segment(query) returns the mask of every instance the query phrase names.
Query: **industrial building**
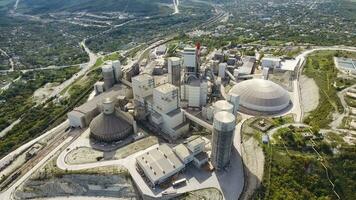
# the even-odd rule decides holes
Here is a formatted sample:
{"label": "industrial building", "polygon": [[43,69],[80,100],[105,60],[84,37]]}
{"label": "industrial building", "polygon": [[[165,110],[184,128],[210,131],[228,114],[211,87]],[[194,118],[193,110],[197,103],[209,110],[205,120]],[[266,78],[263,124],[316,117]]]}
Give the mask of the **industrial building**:
{"label": "industrial building", "polygon": [[150,181],[152,185],[156,185],[164,182],[171,177],[178,173],[183,169],[190,163],[192,163],[199,168],[208,162],[208,156],[206,152],[204,152],[205,148],[205,141],[200,137],[196,138],[188,138],[186,143],[178,145],[172,148],[167,145],[168,144],[163,144],[158,147],[147,152],[141,155],[136,158],[136,162],[139,168]]}
{"label": "industrial building", "polygon": [[238,72],[239,77],[240,76],[249,75],[253,73],[256,62],[256,58],[251,56],[247,56],[242,59],[243,64],[240,68],[239,66]]}
{"label": "industrial building", "polygon": [[156,148],[151,150],[144,154],[137,157],[136,162],[139,168],[143,171],[145,175],[153,185],[156,185],[162,183],[172,176],[176,174],[182,170],[185,166],[184,164],[167,144],[163,144]]}
{"label": "industrial building", "polygon": [[102,103],[102,100],[108,98],[114,99],[119,96],[126,96],[126,97],[130,96],[130,89],[125,86],[120,84],[121,85],[116,85],[111,88],[107,91],[96,96],[91,100],[85,103],[80,106],[73,109],[73,111],[72,111],[67,114],[69,121],[70,126],[73,127],[78,127],[83,128],[88,127],[93,118],[100,114],[100,107]]}
{"label": "industrial building", "polygon": [[261,64],[262,68],[281,68],[281,64],[282,60],[280,58],[274,57],[264,57],[263,59],[262,57]]}
{"label": "industrial building", "polygon": [[212,141],[212,148],[211,161],[213,165],[217,170],[221,170],[225,168],[229,164],[233,142],[234,134],[235,132],[236,120],[234,115],[228,112],[224,111],[220,111],[214,115],[214,119],[213,126],[214,127]]}
{"label": "industrial building", "polygon": [[102,107],[102,113],[95,117],[90,124],[90,136],[95,139],[99,141],[108,142],[113,142],[121,140],[125,138],[130,134],[133,133],[133,126],[128,122],[123,119],[116,113],[114,100],[110,99],[111,98],[107,98],[103,100]]}
{"label": "industrial building", "polygon": [[176,139],[188,131],[189,124],[185,123],[183,113],[180,108],[180,103],[178,93],[178,88],[171,84],[167,83],[156,87],[153,91],[153,99],[152,105],[147,106],[152,107],[151,112],[151,120],[156,127],[160,127],[162,131],[168,135],[171,139]]}
{"label": "industrial building", "polygon": [[187,101],[189,107],[198,107],[205,106],[207,102],[208,94],[208,82],[205,80],[200,80],[196,78],[192,78],[188,83],[181,86],[181,98],[183,101]]}
{"label": "industrial building", "polygon": [[145,99],[150,96],[153,95],[153,90],[155,85],[153,77],[147,74],[142,74],[132,78],[132,87],[134,99],[139,102],[143,104],[145,103]]}
{"label": "industrial building", "polygon": [[183,55],[183,65],[185,68],[185,73],[188,75],[196,75],[197,73],[197,64],[198,66],[197,57],[197,52],[195,48],[191,48],[187,47],[188,48],[184,48]]}
{"label": "industrial building", "polygon": [[265,113],[267,114],[271,113],[271,114],[280,112],[287,108],[291,103],[290,97],[288,92],[283,88],[277,84],[271,81],[262,79],[253,79],[249,80],[243,81],[237,84],[230,90],[229,95],[235,95],[239,96],[239,104],[240,106],[239,111],[248,113],[252,111],[253,112]]}

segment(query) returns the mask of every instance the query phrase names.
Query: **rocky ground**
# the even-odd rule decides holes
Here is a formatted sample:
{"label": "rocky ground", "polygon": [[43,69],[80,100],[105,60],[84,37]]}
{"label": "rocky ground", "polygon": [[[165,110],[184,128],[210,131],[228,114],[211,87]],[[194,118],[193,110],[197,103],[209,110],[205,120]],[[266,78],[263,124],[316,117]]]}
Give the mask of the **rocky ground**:
{"label": "rocky ground", "polygon": [[319,91],[318,87],[313,79],[309,78],[304,75],[303,74],[300,78],[300,85],[301,89],[302,101],[303,110],[306,116],[310,111],[311,111],[317,108],[319,101]]}
{"label": "rocky ground", "polygon": [[214,188],[211,188],[207,189],[199,190],[191,192],[190,192],[187,194],[177,198],[179,200],[222,200],[223,198],[219,190],[218,190]]}
{"label": "rocky ground", "polygon": [[134,188],[131,179],[123,175],[101,175],[79,174],[70,174],[62,176],[40,179],[32,179],[26,182],[21,189],[16,191],[15,195],[17,199],[28,199],[49,197],[64,196],[87,196],[120,197],[126,199],[138,199]]}

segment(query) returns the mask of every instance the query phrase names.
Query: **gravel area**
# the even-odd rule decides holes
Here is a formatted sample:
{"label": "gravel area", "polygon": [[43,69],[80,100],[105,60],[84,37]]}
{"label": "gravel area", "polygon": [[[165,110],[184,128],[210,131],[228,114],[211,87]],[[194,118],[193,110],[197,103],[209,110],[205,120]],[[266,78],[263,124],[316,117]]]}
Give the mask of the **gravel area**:
{"label": "gravel area", "polygon": [[98,151],[90,148],[88,147],[81,147],[71,151],[66,157],[66,162],[69,164],[73,164],[71,165],[77,164],[90,163],[97,162],[99,157],[99,159],[103,157],[103,152]]}
{"label": "gravel area", "polygon": [[220,191],[214,188],[210,188],[208,189],[204,189],[191,192],[187,193],[187,194],[177,198],[175,199],[182,200],[222,200],[223,198]]}
{"label": "gravel area", "polygon": [[317,107],[319,103],[319,89],[314,80],[304,75],[303,74],[300,78],[299,82],[300,82],[301,89],[302,105],[305,113],[307,114],[317,108]]}
{"label": "gravel area", "polygon": [[130,144],[126,146],[119,149],[115,152],[114,159],[121,159],[126,157],[137,152],[145,149],[158,143],[158,138],[153,136],[149,136],[138,141]]}
{"label": "gravel area", "polygon": [[243,194],[240,199],[243,200],[248,200],[254,192],[260,185],[262,181],[263,176],[265,159],[264,154],[261,147],[260,147],[258,142],[253,138],[249,138],[248,140],[243,142],[242,155],[245,167],[245,186]]}
{"label": "gravel area", "polygon": [[114,197],[118,197],[124,199],[138,199],[137,195],[132,182],[130,178],[127,178],[123,175],[96,175],[74,174],[69,175],[64,175],[60,177],[55,177],[47,179],[41,179],[31,180],[27,181],[21,189],[16,191],[15,195],[16,199],[28,199],[49,197],[64,196],[83,196]]}

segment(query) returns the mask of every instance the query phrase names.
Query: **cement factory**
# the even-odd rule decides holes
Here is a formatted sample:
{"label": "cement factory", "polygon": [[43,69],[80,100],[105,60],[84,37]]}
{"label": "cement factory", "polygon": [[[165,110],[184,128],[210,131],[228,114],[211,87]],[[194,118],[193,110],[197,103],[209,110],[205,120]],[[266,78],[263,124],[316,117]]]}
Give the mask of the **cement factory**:
{"label": "cement factory", "polygon": [[[152,62],[143,61],[135,63],[128,67],[123,67],[119,61],[106,62],[101,68],[103,79],[94,85],[95,97],[86,103],[76,108],[68,114],[70,126],[74,128],[89,128],[91,141],[106,146],[124,145],[136,140],[143,131],[161,138],[163,142],[158,145],[135,157],[135,170],[132,175],[137,173],[152,193],[162,195],[176,193],[176,186],[183,182],[192,188],[184,174],[187,169],[194,168],[201,170],[205,169],[219,177],[219,173],[238,173],[243,175],[239,147],[241,139],[239,123],[239,116],[276,116],[287,113],[293,108],[291,93],[279,84],[268,79],[270,73],[277,73],[281,71],[290,71],[293,77],[299,61],[292,63],[276,58],[262,58],[260,65],[256,62],[258,58],[242,55],[233,51],[216,51],[202,58],[205,49],[198,44],[194,47],[184,47],[176,57],[165,57],[167,49],[164,44],[156,47],[150,56]],[[212,133],[211,139],[202,136],[192,135],[192,131],[196,129],[206,130]],[[156,190],[167,184],[172,185],[173,191]],[[258,69],[262,73],[255,73]]]}

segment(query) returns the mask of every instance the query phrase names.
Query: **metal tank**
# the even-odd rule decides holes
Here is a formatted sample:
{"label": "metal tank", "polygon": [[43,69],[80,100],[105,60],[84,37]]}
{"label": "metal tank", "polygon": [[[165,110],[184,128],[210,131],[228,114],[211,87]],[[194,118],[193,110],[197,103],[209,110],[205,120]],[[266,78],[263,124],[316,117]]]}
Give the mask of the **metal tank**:
{"label": "metal tank", "polygon": [[216,102],[215,101],[214,108],[214,113],[217,113],[221,111],[226,111],[230,113],[233,113],[233,110],[234,106],[232,104],[225,100],[221,100]]}
{"label": "metal tank", "polygon": [[115,60],[117,61],[113,61],[112,64],[113,71],[114,75],[114,80],[115,78],[116,83],[120,82],[121,76],[122,76],[121,63],[119,60]]}
{"label": "metal tank", "polygon": [[102,74],[104,81],[104,88],[106,91],[111,88],[114,84],[115,82],[114,71],[111,65],[104,65],[102,68]]}
{"label": "metal tank", "polygon": [[231,153],[231,148],[232,148],[235,129],[236,124],[236,120],[234,115],[230,113],[225,111],[221,111],[214,115],[213,127],[212,144],[212,149],[211,160],[213,165],[217,170],[221,170],[229,164]]}
{"label": "metal tank", "polygon": [[178,87],[180,87],[181,77],[181,59],[176,57],[170,57],[172,58],[168,58],[168,71],[169,77],[168,75],[169,83],[170,83]]}
{"label": "metal tank", "polygon": [[228,95],[228,100],[233,106],[233,114],[236,115],[239,108],[240,100],[240,96],[238,94],[232,93]]}
{"label": "metal tank", "polygon": [[102,105],[102,112],[105,114],[110,115],[108,114],[113,114],[115,110],[114,109],[114,101],[111,99],[109,98],[107,98],[103,100]]}

